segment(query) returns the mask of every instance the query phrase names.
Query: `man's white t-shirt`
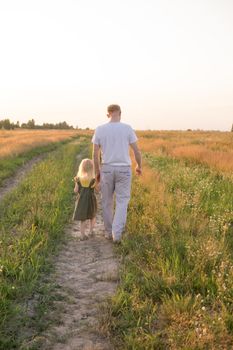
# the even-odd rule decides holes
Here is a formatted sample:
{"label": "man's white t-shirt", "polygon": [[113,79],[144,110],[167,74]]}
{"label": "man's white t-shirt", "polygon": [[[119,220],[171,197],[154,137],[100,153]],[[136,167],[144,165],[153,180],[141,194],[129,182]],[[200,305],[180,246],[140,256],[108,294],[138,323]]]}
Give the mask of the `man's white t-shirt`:
{"label": "man's white t-shirt", "polygon": [[92,143],[99,145],[101,147],[102,157],[102,163],[105,164],[120,166],[131,166],[131,161],[129,153],[129,145],[137,141],[138,139],[134,131],[131,126],[125,123],[119,122],[108,122],[104,124],[97,127],[94,134],[92,139]]}

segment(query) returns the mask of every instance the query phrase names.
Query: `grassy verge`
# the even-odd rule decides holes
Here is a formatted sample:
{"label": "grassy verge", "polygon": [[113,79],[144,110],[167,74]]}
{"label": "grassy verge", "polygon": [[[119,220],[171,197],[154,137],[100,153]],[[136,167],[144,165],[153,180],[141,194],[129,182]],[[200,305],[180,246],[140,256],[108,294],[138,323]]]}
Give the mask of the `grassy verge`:
{"label": "grassy verge", "polygon": [[[20,155],[0,159],[0,186],[1,186],[4,180],[14,174],[20,166],[21,166],[27,161],[33,158],[34,157],[47,152],[52,151],[56,149],[60,146],[67,143],[71,142],[71,137],[66,139],[58,142],[52,142],[46,145],[30,149],[29,151],[19,154]],[[76,136],[72,138],[73,139],[78,138],[81,136]]]}
{"label": "grassy verge", "polygon": [[117,292],[109,306],[109,329],[118,349],[186,349],[233,349],[233,210],[233,183],[226,177],[203,166],[165,157],[157,157],[147,154],[147,160],[151,167],[146,167],[143,179],[134,178],[127,227],[127,233],[119,251],[123,258],[121,273],[121,282]]}
{"label": "grassy verge", "polygon": [[[82,143],[70,143],[63,145],[53,152],[43,161],[35,166],[16,189],[7,195],[0,204],[0,316],[0,349],[19,349],[21,341],[19,331],[28,320],[22,307],[23,301],[30,297],[33,292],[40,289],[40,277],[50,269],[50,263],[49,256],[56,251],[63,236],[63,229],[73,210],[73,187],[72,178],[77,167],[76,155],[81,152],[84,157],[88,151],[87,144],[84,140]],[[42,297],[49,299],[45,292]]]}

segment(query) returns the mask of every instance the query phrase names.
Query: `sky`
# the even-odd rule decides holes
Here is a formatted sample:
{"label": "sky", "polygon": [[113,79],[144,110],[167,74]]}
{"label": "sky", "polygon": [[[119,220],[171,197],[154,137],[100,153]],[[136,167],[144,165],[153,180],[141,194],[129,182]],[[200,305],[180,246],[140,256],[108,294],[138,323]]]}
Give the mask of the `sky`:
{"label": "sky", "polygon": [[26,122],[33,117],[37,123],[66,121],[73,126],[94,128],[107,121],[106,109],[109,104],[116,103],[120,105],[122,110],[122,121],[131,124],[134,129],[179,130],[193,129],[216,130],[230,130],[233,120],[233,0],[225,0],[81,0],[0,0],[0,119],[9,118],[13,121]]}

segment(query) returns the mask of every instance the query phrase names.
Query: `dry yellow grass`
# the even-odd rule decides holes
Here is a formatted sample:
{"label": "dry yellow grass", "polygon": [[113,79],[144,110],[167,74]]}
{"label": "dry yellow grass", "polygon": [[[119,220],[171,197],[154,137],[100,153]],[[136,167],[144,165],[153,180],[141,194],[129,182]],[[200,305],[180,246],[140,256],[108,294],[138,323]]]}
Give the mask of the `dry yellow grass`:
{"label": "dry yellow grass", "polygon": [[[140,148],[144,151],[151,152],[161,156],[162,154],[178,158],[187,158],[202,163],[206,164],[218,170],[232,173],[233,169],[233,133],[227,132],[181,131],[138,131]],[[54,142],[60,141],[77,135],[93,135],[93,130],[35,130],[18,129],[14,130],[0,130],[0,158],[15,156],[36,147],[42,146]]]}
{"label": "dry yellow grass", "polygon": [[0,130],[0,158],[3,158],[11,156],[15,156],[26,151],[28,151],[33,148],[46,145],[50,143],[61,141],[66,139],[74,137],[76,135],[81,135],[90,133],[90,131],[74,130],[35,130],[18,129],[14,130]]}
{"label": "dry yellow grass", "polygon": [[167,155],[176,158],[184,158],[205,164],[220,171],[233,173],[233,133],[229,132],[207,132],[199,131],[193,132],[183,131],[145,131],[143,132],[138,132],[140,139],[139,143],[142,150],[147,152],[151,152],[160,155]]}

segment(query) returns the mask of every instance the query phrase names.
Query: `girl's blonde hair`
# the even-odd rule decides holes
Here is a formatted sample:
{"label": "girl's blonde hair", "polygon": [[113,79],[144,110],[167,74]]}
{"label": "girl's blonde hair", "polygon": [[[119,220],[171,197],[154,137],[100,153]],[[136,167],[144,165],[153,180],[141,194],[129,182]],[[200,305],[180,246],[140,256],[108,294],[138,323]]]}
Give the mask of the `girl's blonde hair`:
{"label": "girl's blonde hair", "polygon": [[77,174],[77,178],[78,177],[81,179],[90,179],[90,180],[95,177],[94,166],[94,164],[92,160],[87,158],[85,159],[83,159],[80,164],[79,167]]}

